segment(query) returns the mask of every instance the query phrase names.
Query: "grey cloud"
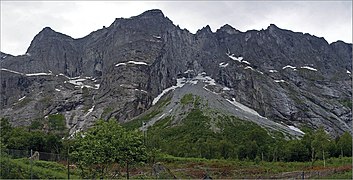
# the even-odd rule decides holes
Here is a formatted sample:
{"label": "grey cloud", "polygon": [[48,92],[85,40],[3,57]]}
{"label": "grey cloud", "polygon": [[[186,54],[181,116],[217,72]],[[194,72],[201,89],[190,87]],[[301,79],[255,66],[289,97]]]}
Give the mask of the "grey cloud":
{"label": "grey cloud", "polygon": [[[108,8],[95,9],[91,12],[81,5],[86,2],[77,2],[19,2],[1,1],[1,51],[14,54],[23,54],[26,50],[33,37],[45,26],[49,26],[58,31],[74,37],[87,35],[87,31],[95,31],[98,23],[103,26],[102,18],[112,20],[117,17],[124,17],[128,18],[126,10],[136,13],[136,9],[143,11],[153,8],[161,9],[174,23],[194,33],[199,29],[209,24],[214,32],[223,25],[228,24],[239,30],[244,31],[255,29],[259,30],[267,28],[270,23],[274,23],[281,28],[312,34],[332,42],[340,39],[346,42],[352,42],[352,2],[318,1],[305,2],[297,1],[290,2],[274,1],[223,1],[219,2],[205,1],[182,1],[164,2],[166,1],[152,2],[148,1],[142,2],[120,2],[110,1],[101,3]],[[83,22],[82,20],[85,16],[89,17],[91,22]],[[91,14],[96,13],[97,17]],[[88,15],[83,13],[91,13]]]}

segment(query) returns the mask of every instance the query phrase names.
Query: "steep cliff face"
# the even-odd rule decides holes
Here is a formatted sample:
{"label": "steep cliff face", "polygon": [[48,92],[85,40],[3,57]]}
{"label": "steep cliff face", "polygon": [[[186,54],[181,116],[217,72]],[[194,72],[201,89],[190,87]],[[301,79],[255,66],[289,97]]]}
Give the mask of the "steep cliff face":
{"label": "steep cliff face", "polygon": [[[213,33],[208,25],[193,34],[176,26],[159,10],[151,10],[130,18],[118,18],[108,27],[104,27],[80,39],[75,39],[45,27],[33,40],[25,55],[13,56],[1,53],[1,116],[10,118],[14,125],[28,125],[32,119],[45,118],[48,114],[63,113],[72,132],[89,126],[98,118],[108,119],[113,117],[122,122],[131,120],[150,109],[162,94],[172,93],[182,78],[187,81],[198,77],[202,74],[214,80],[215,84],[225,89],[219,98],[232,99],[254,110],[261,116],[278,123],[283,122],[288,125],[317,127],[324,126],[326,130],[334,135],[347,131],[351,132],[352,113],[351,106],[352,91],[351,87],[352,55],[352,45],[340,41],[329,44],[322,38],[282,29],[271,24],[266,30],[241,32],[226,24]],[[207,89],[215,93],[220,89],[211,83]],[[237,111],[230,112],[237,116]]]}

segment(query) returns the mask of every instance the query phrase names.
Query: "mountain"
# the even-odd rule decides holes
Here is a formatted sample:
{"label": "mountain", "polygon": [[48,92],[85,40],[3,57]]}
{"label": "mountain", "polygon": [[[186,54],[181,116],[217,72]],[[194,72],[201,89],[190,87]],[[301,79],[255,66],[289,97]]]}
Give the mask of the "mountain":
{"label": "mountain", "polygon": [[0,116],[9,119],[13,125],[30,125],[33,120],[45,119],[51,114],[63,114],[71,134],[90,126],[99,118],[107,119],[114,118],[123,123],[140,123],[143,119],[150,126],[167,116],[173,119],[172,124],[180,124],[193,107],[182,106],[183,97],[191,94],[202,99],[202,110],[212,118],[217,119],[216,113],[232,116],[255,123],[263,127],[295,136],[302,136],[301,127],[309,127],[313,129],[323,126],[333,137],[349,131],[352,135],[352,44],[339,41],[329,44],[325,39],[298,32],[282,29],[272,24],[264,30],[251,30],[242,32],[228,25],[221,26],[216,32],[212,32],[209,26],[205,26],[194,34],[177,26],[159,10],[149,10],[137,16],[126,18],[118,18],[108,27],[97,30],[82,38],[75,39],[46,27],[34,37],[25,55],[13,56],[1,53],[1,107]]}

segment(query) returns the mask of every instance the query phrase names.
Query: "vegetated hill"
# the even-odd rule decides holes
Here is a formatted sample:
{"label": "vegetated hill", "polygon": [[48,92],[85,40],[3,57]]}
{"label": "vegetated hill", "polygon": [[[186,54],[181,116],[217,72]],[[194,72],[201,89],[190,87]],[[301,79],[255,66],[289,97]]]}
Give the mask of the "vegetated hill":
{"label": "vegetated hill", "polygon": [[[140,122],[136,120],[151,112],[155,113],[144,118],[149,126],[168,116],[173,117],[172,122],[179,123],[185,118],[188,111],[180,103],[180,99],[190,93],[203,99],[209,110],[204,109],[203,115],[210,111],[219,112],[238,119],[248,120],[268,129],[279,131],[290,135],[301,136],[300,127],[305,126],[315,129],[321,126],[334,137],[346,131],[352,133],[352,76],[352,45],[340,41],[329,44],[323,38],[279,28],[272,24],[266,29],[258,31],[254,30],[242,32],[228,25],[223,26],[213,33],[208,25],[193,34],[187,30],[179,28],[159,10],[151,10],[130,18],[118,18],[108,27],[104,27],[80,39],[75,39],[46,27],[34,37],[25,55],[13,56],[1,53],[1,111],[1,117],[9,118],[13,125],[29,125],[33,119],[45,119],[50,114],[64,114],[70,133],[87,128],[100,118],[106,119],[115,118],[123,123],[131,121]],[[171,96],[171,102],[156,112],[158,100],[166,96]]]}

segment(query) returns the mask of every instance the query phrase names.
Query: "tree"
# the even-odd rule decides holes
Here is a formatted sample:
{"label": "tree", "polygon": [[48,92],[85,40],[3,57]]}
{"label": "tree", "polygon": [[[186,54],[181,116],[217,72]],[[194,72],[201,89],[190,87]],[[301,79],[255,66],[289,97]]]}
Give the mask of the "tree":
{"label": "tree", "polygon": [[63,142],[62,142],[60,137],[59,136],[52,133],[48,133],[50,134],[47,134],[46,139],[45,147],[44,151],[54,153],[60,153],[60,151],[63,147]]}
{"label": "tree", "polygon": [[302,141],[298,140],[291,140],[287,142],[285,148],[285,160],[288,161],[306,161],[308,156],[308,152],[304,145]]}
{"label": "tree", "polygon": [[31,134],[24,128],[18,127],[16,128],[15,128],[10,132],[7,140],[5,140],[6,144],[9,149],[27,150],[29,150],[29,139],[31,136]]}
{"label": "tree", "polygon": [[124,132],[121,141],[118,139],[114,139],[119,141],[113,143],[117,146],[115,154],[119,155],[115,158],[116,163],[117,162],[124,163],[126,166],[127,179],[129,179],[129,165],[134,164],[132,163],[144,161],[147,159],[147,154],[145,146],[143,144],[143,139],[141,135],[136,131],[127,131],[129,132]]}
{"label": "tree", "polygon": [[1,138],[0,140],[5,144],[7,143],[10,136],[10,134],[13,129],[11,126],[11,125],[8,120],[9,119],[3,118],[1,118],[0,121],[0,134]]}
{"label": "tree", "polygon": [[31,149],[35,151],[45,151],[46,140],[45,140],[47,136],[42,132],[40,131],[34,131],[29,133],[28,142],[28,149]]}
{"label": "tree", "polygon": [[[94,178],[98,175],[100,175],[102,179],[109,169],[110,165],[115,162],[124,163],[127,165],[127,175],[128,173],[128,166],[134,162],[140,161],[142,156],[146,154],[142,139],[137,132],[128,132],[116,122],[117,121],[112,119],[107,122],[100,120],[91,128],[85,132],[78,133],[75,138],[74,150],[71,154],[73,158],[77,161],[83,177],[88,178]],[[84,173],[87,168],[88,174]]]}
{"label": "tree", "polygon": [[337,147],[339,151],[341,156],[343,157],[344,156],[352,156],[352,136],[347,132],[346,132],[341,136],[340,137],[337,143]]}
{"label": "tree", "polygon": [[313,134],[312,147],[316,158],[322,158],[324,161],[324,167],[325,165],[325,155],[327,156],[328,149],[330,142],[331,139],[330,139],[329,135],[325,132],[323,128],[321,127]]}

